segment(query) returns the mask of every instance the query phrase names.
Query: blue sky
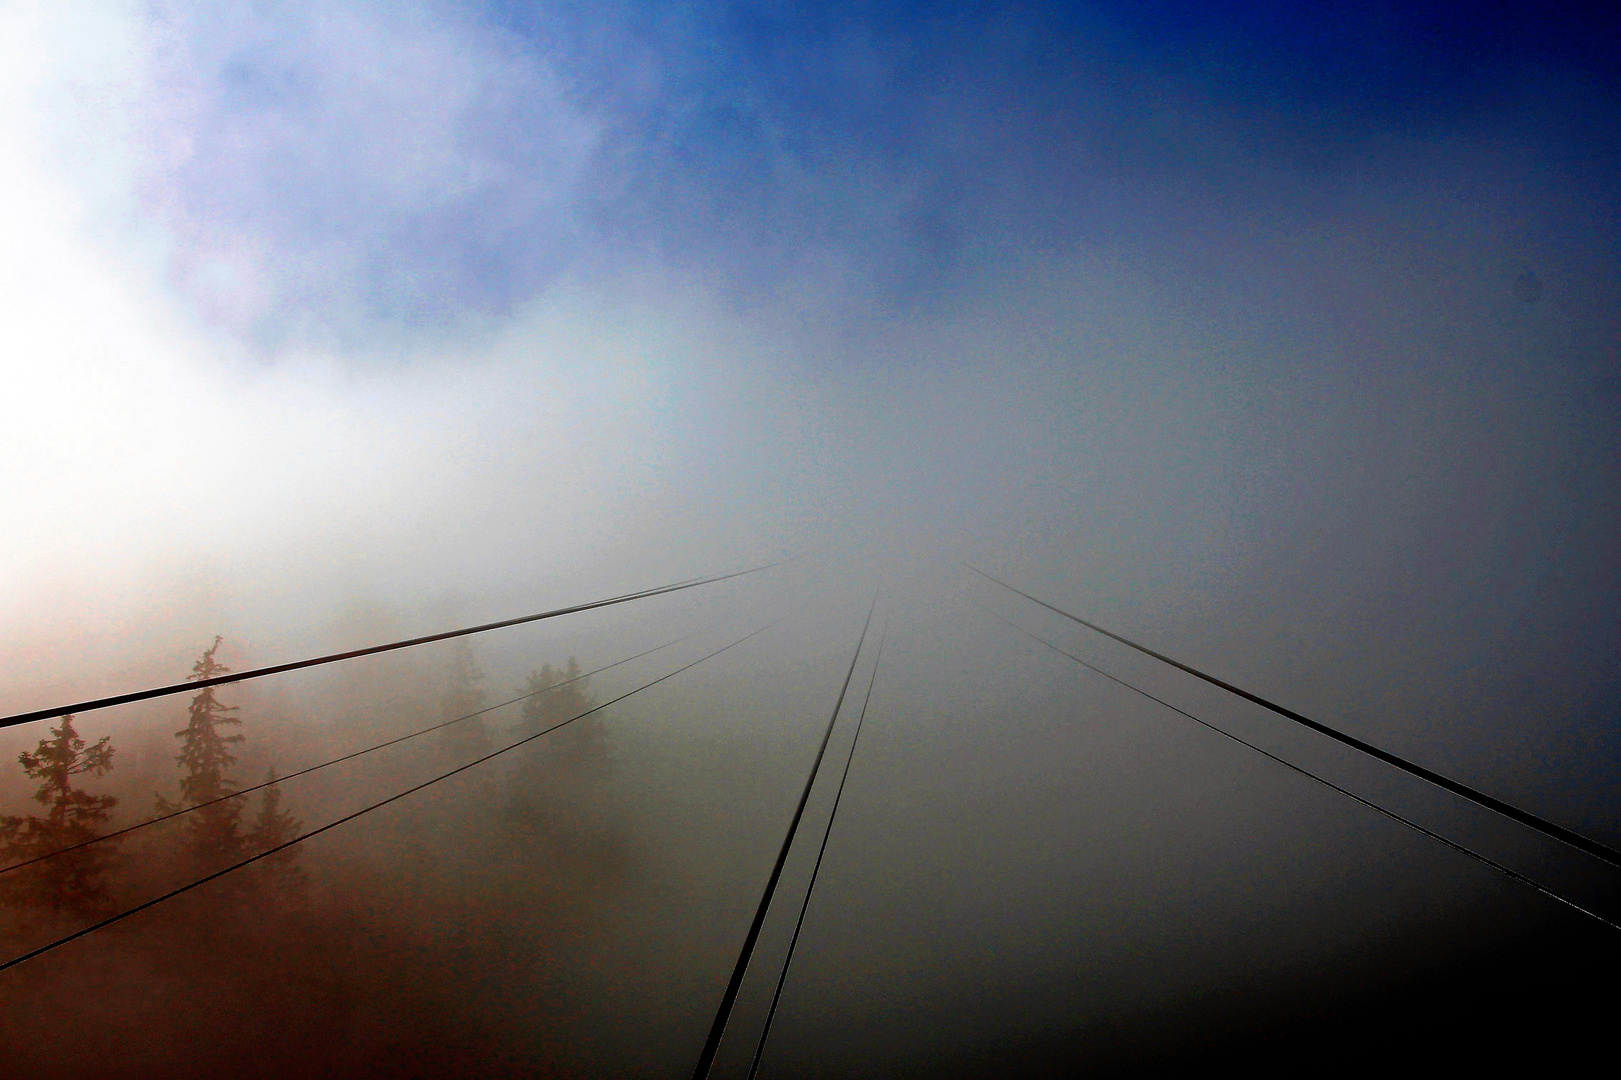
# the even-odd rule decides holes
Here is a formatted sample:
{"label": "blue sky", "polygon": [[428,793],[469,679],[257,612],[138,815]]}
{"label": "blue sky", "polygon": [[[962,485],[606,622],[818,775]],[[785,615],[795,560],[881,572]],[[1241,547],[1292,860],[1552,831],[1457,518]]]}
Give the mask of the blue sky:
{"label": "blue sky", "polygon": [[[505,312],[567,274],[599,275],[636,262],[681,269],[751,303],[836,272],[852,303],[879,315],[929,301],[1012,250],[1180,240],[1179,212],[1229,219],[1246,231],[1336,208],[1366,175],[1431,144],[1508,130],[1579,183],[1614,166],[1613,62],[1593,28],[1559,12],[1484,14],[1475,8],[1345,5],[1303,13],[1288,5],[839,6],[434,4],[339,7],[287,5],[268,23],[252,8],[175,9],[168,38],[178,58],[155,106],[187,110],[164,132],[187,147],[158,182],[177,229],[251,237],[284,266],[275,304],[236,316],[270,338],[335,306],[370,319],[422,324],[470,310]],[[337,288],[319,272],[339,265],[346,281]]]}

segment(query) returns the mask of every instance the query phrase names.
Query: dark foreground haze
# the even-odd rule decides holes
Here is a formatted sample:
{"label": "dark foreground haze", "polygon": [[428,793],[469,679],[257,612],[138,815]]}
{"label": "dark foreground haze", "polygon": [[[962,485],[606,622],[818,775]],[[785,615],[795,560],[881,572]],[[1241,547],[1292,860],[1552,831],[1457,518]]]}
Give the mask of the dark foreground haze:
{"label": "dark foreground haze", "polygon": [[[0,1028],[0,1076],[690,1076],[709,1046],[717,1077],[1453,1071],[1607,1061],[1621,947],[1621,871],[1169,667],[970,572],[970,563],[1053,605],[1614,850],[1621,831],[1621,25],[1569,5],[861,4],[294,0],[282,4],[8,0],[0,10],[0,705],[9,714],[446,630],[797,557],[760,573],[562,618],[0,730],[0,966]],[[832,721],[792,844],[777,862]]]}

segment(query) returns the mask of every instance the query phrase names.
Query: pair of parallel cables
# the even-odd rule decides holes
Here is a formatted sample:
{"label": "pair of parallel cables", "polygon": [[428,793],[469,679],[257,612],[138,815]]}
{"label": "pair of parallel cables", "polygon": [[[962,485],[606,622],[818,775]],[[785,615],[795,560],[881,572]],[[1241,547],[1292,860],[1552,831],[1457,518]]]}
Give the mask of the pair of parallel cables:
{"label": "pair of parallel cables", "polygon": [[[1621,851],[1315,720],[1138,643],[1038,598],[969,564],[963,564],[973,573],[1062,617],[1322,735],[1578,851],[1621,869]],[[1365,806],[1567,906],[1614,929],[1621,930],[1621,924],[1594,911],[1554,889],[1491,858],[1210,723],[1106,671],[976,603],[982,611],[1034,641],[1108,679]]]}
{"label": "pair of parallel cables", "polygon": [[[784,870],[859,661],[878,601],[876,593],[866,616],[852,658],[795,809],[694,1071],[694,1080],[705,1080],[711,1073]],[[803,894],[787,950],[777,975],[767,1012],[754,1046],[747,1075],[750,1080],[756,1076],[804,923],[848,778],[881,662],[887,629],[879,642],[871,676],[860,709],[842,773],[831,804],[818,851]]]}

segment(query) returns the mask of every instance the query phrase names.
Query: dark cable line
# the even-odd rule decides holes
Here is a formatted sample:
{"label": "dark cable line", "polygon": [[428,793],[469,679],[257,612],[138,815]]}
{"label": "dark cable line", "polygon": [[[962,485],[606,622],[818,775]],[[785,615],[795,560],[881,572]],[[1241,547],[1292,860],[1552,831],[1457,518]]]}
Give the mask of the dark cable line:
{"label": "dark cable line", "polygon": [[1037,598],[964,562],[973,572],[1049,610],[1142,653],[1390,765],[1614,866],[1621,867],[1621,852],[1606,845],[1371,744],[1335,729],[1139,644]]}
{"label": "dark cable line", "polygon": [[705,1080],[719,1047],[726,1026],[749,964],[750,959],[815,781],[833,729],[854,672],[877,601],[876,592],[860,634],[857,646],[810,772],[730,979],[702,1051],[694,1075],[696,1080]]}
{"label": "dark cable line", "polygon": [[213,805],[248,795],[256,791],[383,749],[533,697],[553,691],[690,639],[695,634],[689,634],[667,643],[552,685],[432,726],[417,730],[384,742],[241,789],[226,795],[141,821],[126,827],[42,854],[20,862],[0,867],[1,875],[57,856],[131,833]]}
{"label": "dark cable line", "polygon": [[873,670],[858,718],[849,753],[832,805],[827,823],[795,926],[748,1073],[748,1080],[753,1080],[756,1075],[806,916],[811,897],[829,842],[833,825],[850,771],[881,660],[887,633],[887,618],[876,653]]}
{"label": "dark cable line", "polygon": [[1621,924],[1587,908],[1529,877],[1312,772],[1239,737],[1113,675],[998,615],[976,602],[975,606],[1004,624],[1058,653],[1119,685],[1155,702],[1212,731],[1347,797],[1488,867],[1513,880],[1521,883],[1554,900],[1614,929],[1621,930]]}
{"label": "dark cable line", "polygon": [[490,760],[684,672],[776,626],[780,619],[669,673],[580,713],[575,716],[379,801],[163,894],[131,907],[74,932],[0,963],[1,972],[114,924],[353,820]]}
{"label": "dark cable line", "polygon": [[1,728],[165,696],[190,692],[207,687],[243,681],[485,632],[654,597],[761,572],[795,561],[797,556],[744,570],[679,582],[543,612],[404,640],[198,680],[191,680],[144,690],[0,717]]}

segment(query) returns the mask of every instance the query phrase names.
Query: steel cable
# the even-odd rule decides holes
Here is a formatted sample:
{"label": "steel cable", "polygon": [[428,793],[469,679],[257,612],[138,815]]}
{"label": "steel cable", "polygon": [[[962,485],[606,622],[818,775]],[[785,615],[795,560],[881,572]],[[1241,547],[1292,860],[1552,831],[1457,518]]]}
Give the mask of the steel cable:
{"label": "steel cable", "polygon": [[1312,772],[1239,737],[1115,676],[1000,616],[976,602],[975,606],[997,620],[1054,651],[1121,686],[1157,703],[1202,726],[1403,825],[1432,839],[1574,910],[1614,929],[1621,930],[1621,924],[1589,909],[1533,879]]}
{"label": "steel cable", "polygon": [[337,653],[198,680],[190,680],[158,687],[0,717],[0,729],[27,723],[165,696],[189,692],[208,687],[238,682],[505,628],[668,594],[753,574],[795,561],[797,556],[745,570],[684,581],[529,615]]}
{"label": "steel cable", "polygon": [[964,562],[968,569],[994,583],[1051,611],[1133,649],[1273,712],[1309,729],[1348,746],[1560,842],[1617,867],[1621,867],[1621,852],[1606,845],[1364,741],[1321,723],[1135,642],[1039,599]]}
{"label": "steel cable", "polygon": [[887,615],[886,624],[877,648],[873,670],[858,718],[849,753],[830,811],[827,824],[796,923],[748,1073],[749,1080],[756,1076],[774,1017],[782,994],[786,979],[804,923],[809,904],[829,842],[834,822],[847,781],[880,665],[885,641],[887,637]]}
{"label": "steel cable", "polygon": [[770,875],[702,1051],[694,1075],[697,1080],[704,1080],[712,1065],[749,964],[756,943],[793,842],[856,666],[877,601],[876,593],[864,623],[858,643],[810,772]]}

